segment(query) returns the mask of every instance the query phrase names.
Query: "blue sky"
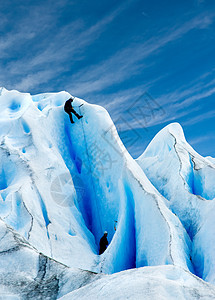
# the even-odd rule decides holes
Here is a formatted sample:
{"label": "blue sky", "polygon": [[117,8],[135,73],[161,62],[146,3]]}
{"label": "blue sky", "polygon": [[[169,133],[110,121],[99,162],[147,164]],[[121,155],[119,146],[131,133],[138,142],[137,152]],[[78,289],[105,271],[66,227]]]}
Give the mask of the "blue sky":
{"label": "blue sky", "polygon": [[144,1],[135,0],[115,1],[111,0],[95,1],[82,0],[78,1],[11,1],[0,1],[0,85],[10,89],[15,89],[33,94],[66,90],[76,96],[84,98],[88,102],[102,105],[108,110],[116,125],[124,142],[131,154],[135,157],[141,154],[154,135],[166,125],[172,122],[178,122],[182,125],[188,142],[203,156],[209,155],[215,157],[215,50],[215,0],[160,1],[156,0]]}

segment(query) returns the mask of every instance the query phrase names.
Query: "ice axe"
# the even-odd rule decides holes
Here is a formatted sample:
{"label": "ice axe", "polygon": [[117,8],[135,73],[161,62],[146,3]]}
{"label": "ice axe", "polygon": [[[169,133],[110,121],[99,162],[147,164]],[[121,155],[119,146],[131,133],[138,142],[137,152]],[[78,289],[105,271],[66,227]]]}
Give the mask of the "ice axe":
{"label": "ice axe", "polygon": [[[85,104],[83,103],[78,106],[72,106],[75,107],[79,107],[79,108]],[[73,96],[69,99],[72,99],[74,101],[76,97]]]}
{"label": "ice axe", "polygon": [[78,106],[73,106],[74,108],[79,107],[79,108],[85,104],[83,103]]}

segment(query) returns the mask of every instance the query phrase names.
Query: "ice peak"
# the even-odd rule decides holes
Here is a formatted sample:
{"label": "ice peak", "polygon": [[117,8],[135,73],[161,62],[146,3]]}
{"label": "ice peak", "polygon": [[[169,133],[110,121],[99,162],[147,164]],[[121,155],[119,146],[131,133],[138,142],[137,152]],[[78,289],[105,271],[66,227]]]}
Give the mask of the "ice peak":
{"label": "ice peak", "polygon": [[175,122],[169,124],[160,131],[162,132],[163,130],[163,132],[167,131],[168,132],[177,138],[184,139],[185,139],[183,129],[182,127],[179,123]]}
{"label": "ice peak", "polygon": [[139,158],[140,160],[142,157],[149,156],[156,156],[160,151],[167,152],[171,151],[174,147],[175,143],[179,143],[183,144],[187,142],[186,141],[183,130],[180,124],[178,123],[173,123],[169,124],[157,133],[148,146],[145,151]]}

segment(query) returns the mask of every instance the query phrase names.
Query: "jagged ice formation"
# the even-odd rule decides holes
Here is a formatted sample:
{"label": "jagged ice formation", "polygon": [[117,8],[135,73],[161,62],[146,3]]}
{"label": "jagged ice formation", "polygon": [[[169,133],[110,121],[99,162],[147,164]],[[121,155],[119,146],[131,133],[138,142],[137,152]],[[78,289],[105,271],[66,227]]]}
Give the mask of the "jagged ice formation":
{"label": "jagged ice formation", "polygon": [[[155,295],[159,294],[159,280],[164,286],[164,296],[174,299],[169,290],[172,282],[165,284],[166,280],[180,281],[179,287],[180,293],[184,293],[185,282],[189,277],[192,283],[188,285],[186,291],[191,300],[194,288],[205,299],[214,297],[214,286],[204,283],[199,277],[210,283],[215,284],[215,257],[214,196],[215,163],[213,158],[204,158],[195,152],[185,139],[182,129],[178,123],[171,124],[158,133],[141,157],[135,161],[126,150],[107,111],[102,107],[90,104],[76,97],[74,103],[75,109],[85,117],[72,125],[63,110],[64,103],[71,95],[66,92],[41,94],[33,96],[2,88],[0,92],[0,173],[0,234],[0,268],[4,275],[1,280],[2,290],[22,298],[33,296],[39,299],[55,299],[68,296],[68,299],[82,299],[90,292],[98,294],[98,288],[107,283],[116,288],[119,284],[121,276],[127,278],[117,293],[109,295],[106,290],[107,297],[123,297],[124,283],[132,288],[131,276],[139,276],[146,281],[142,288],[139,281],[136,285],[137,293],[146,292],[147,280],[145,276],[149,276],[154,283],[153,289]],[[109,248],[100,256],[98,254],[99,241],[104,230],[108,231]],[[11,275],[18,261],[22,261],[18,275]],[[25,286],[20,283],[27,278],[30,283]],[[135,270],[115,273],[132,268],[140,268]],[[74,276],[79,276],[74,284]],[[108,276],[100,273],[115,274]],[[115,232],[114,223],[117,224]]]}

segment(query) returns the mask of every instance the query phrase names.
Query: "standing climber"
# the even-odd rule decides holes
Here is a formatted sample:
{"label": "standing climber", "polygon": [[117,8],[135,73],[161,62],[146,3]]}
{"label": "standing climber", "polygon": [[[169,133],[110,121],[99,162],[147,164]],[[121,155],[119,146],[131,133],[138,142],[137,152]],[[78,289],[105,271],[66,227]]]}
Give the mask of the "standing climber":
{"label": "standing climber", "polygon": [[72,103],[74,99],[72,97],[66,101],[64,107],[64,111],[69,114],[70,119],[71,123],[74,123],[72,115],[72,113],[79,119],[80,119],[84,116],[78,114],[74,109],[72,106]]}
{"label": "standing climber", "polygon": [[100,240],[100,246],[99,255],[103,253],[106,249],[108,245],[107,235],[108,235],[107,231],[105,231],[104,234]]}

